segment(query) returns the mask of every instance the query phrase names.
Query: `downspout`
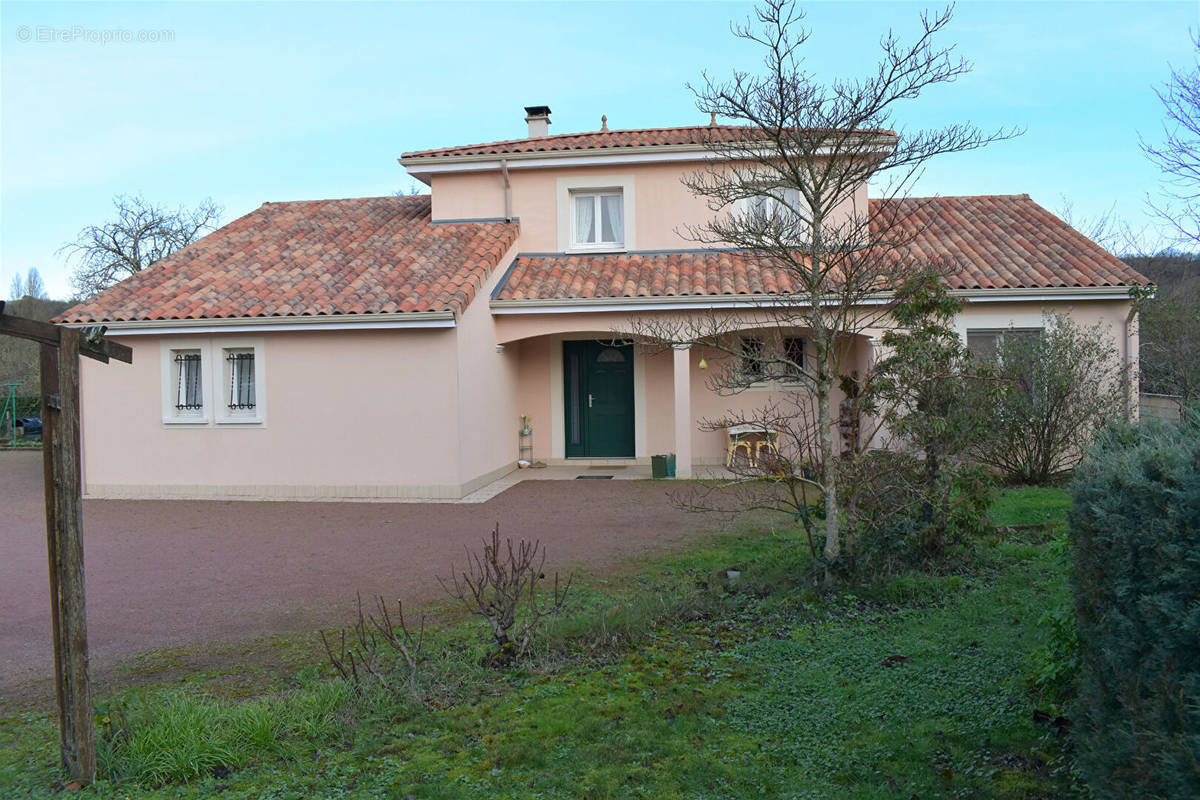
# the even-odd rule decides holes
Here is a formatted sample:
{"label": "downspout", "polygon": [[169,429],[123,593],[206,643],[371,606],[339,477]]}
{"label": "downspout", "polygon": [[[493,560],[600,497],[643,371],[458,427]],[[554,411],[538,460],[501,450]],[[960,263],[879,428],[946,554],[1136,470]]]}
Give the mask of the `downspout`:
{"label": "downspout", "polygon": [[501,159],[500,165],[504,183],[504,190],[505,194],[504,203],[504,217],[506,222],[512,221],[512,195],[507,162],[507,159]]}
{"label": "downspout", "polygon": [[1132,303],[1125,321],[1123,343],[1123,362],[1125,366],[1123,377],[1125,392],[1125,416],[1128,421],[1133,421],[1134,408],[1133,395],[1133,381],[1131,355],[1131,345],[1132,325],[1137,313],[1137,305]]}

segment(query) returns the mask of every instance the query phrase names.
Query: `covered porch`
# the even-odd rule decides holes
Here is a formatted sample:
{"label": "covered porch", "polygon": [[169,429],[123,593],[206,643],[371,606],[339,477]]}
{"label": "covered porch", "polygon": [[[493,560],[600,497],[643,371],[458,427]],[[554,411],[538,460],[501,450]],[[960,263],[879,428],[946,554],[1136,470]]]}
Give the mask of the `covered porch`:
{"label": "covered porch", "polygon": [[[766,375],[737,392],[716,391],[714,378],[721,370],[738,369],[737,347],[701,345],[650,348],[635,344],[628,335],[632,320],[627,312],[497,315],[494,319],[501,348],[516,350],[518,410],[532,419],[530,440],[532,460],[547,465],[545,469],[520,470],[512,479],[575,479],[611,475],[611,479],[649,478],[652,455],[675,454],[677,478],[724,477],[730,437],[718,423],[743,417],[796,393],[799,383],[780,375]],[[750,326],[728,335],[772,342],[803,342],[805,330],[779,330]],[[874,356],[871,340],[863,335],[852,340],[846,362],[850,370],[864,371]]]}

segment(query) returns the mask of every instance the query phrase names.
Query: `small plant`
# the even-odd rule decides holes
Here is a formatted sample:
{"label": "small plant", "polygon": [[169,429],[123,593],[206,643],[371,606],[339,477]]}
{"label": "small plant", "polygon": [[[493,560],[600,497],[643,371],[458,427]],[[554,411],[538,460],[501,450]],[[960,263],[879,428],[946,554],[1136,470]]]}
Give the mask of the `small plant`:
{"label": "small plant", "polygon": [[559,574],[555,573],[549,604],[543,606],[538,597],[538,585],[544,578],[545,551],[538,540],[531,542],[521,539],[515,545],[511,539],[505,539],[502,546],[498,522],[491,533],[490,541],[484,541],[482,553],[467,551],[467,569],[454,574],[450,585],[438,578],[447,594],[463,603],[468,612],[487,620],[495,648],[483,661],[486,666],[500,667],[509,665],[525,656],[533,643],[538,628],[544,618],[557,614],[563,610],[572,578],[569,574],[565,584],[560,583]]}
{"label": "small plant", "polygon": [[396,601],[396,617],[394,622],[385,599],[381,596],[375,596],[376,614],[364,614],[362,598],[360,593],[357,597],[357,620],[349,630],[349,638],[345,628],[338,632],[338,651],[336,655],[324,631],[320,635],[331,664],[347,682],[359,691],[368,676],[373,677],[384,689],[391,690],[390,677],[392,670],[386,662],[392,656],[399,655],[406,665],[409,691],[415,694],[417,670],[424,644],[425,625],[423,616],[415,633],[408,624],[401,600]]}

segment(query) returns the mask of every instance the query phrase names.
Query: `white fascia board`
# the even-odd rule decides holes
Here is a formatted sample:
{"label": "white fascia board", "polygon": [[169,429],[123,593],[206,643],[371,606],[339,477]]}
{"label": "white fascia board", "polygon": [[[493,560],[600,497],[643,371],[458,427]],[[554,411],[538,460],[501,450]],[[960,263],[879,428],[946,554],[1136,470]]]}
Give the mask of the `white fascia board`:
{"label": "white fascia board", "polygon": [[1105,286],[1103,287],[1061,287],[1043,288],[951,290],[950,295],[964,298],[970,303],[993,302],[1016,302],[1020,301],[1041,302],[1091,300],[1129,300],[1131,286]]}
{"label": "white fascia board", "polygon": [[[730,153],[698,145],[664,145],[651,148],[613,148],[603,150],[547,152],[428,157],[400,158],[399,162],[416,178],[423,181],[430,175],[459,172],[500,170],[502,160],[507,162],[508,170],[555,167],[574,167],[630,164],[702,161],[731,158]],[[882,144],[878,151],[887,152],[889,148]],[[769,155],[769,151],[763,151],[762,155]]]}
{"label": "white fascia board", "polygon": [[[677,151],[646,153],[619,152],[606,154],[590,152],[586,155],[567,153],[561,156],[548,156],[540,153],[533,157],[520,158],[518,154],[504,155],[509,170],[557,167],[599,166],[642,163],[655,163],[701,161],[719,158],[718,154],[706,149],[690,147]],[[426,162],[422,159],[400,160],[401,164],[415,177],[449,173],[497,170],[501,169],[501,156],[470,157],[452,157],[434,162]]]}
{"label": "white fascia board", "polygon": [[[783,300],[777,295],[746,295],[742,296],[697,296],[600,298],[584,300],[525,300],[491,301],[490,307],[493,314],[546,314],[681,310],[750,309],[804,306],[806,303],[792,299]],[[877,305],[887,302],[887,298],[882,296],[865,301],[862,305]]]}
{"label": "white fascia board", "polygon": [[114,335],[162,335],[310,331],[453,328],[457,324],[452,311],[421,312],[351,315],[331,315],[312,317],[286,317],[117,321],[105,323],[64,323],[65,327],[86,328],[101,325]]}
{"label": "white fascia board", "polygon": [[[784,299],[776,295],[708,296],[598,298],[581,300],[495,300],[490,303],[492,314],[555,314],[700,309],[745,309],[808,305],[795,298]],[[1058,289],[1029,289],[953,290],[951,294],[973,302],[1038,302],[1128,299],[1128,287],[1074,287]],[[893,293],[881,293],[863,301],[860,305],[871,306],[892,302]]]}

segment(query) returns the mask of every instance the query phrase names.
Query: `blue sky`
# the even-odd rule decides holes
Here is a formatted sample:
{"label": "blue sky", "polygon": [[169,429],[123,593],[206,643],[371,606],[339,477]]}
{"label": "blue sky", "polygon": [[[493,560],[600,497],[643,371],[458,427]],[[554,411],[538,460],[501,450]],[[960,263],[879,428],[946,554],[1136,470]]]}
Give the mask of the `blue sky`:
{"label": "blue sky", "polygon": [[[596,129],[604,113],[613,129],[704,123],[685,85],[706,69],[716,75],[757,65],[760,54],[729,36],[728,21],[745,17],[751,6],[738,3],[143,3],[1,3],[0,8],[0,294],[5,294],[13,273],[37,266],[55,296],[69,293],[68,268],[55,251],[84,225],[108,219],[113,194],[139,192],[154,202],[189,205],[210,196],[225,208],[224,222],[271,201],[388,194],[412,185],[395,160],[402,151],[524,136],[523,105],[546,104],[553,108],[552,134]],[[906,109],[904,123],[929,126],[968,119],[986,128],[1017,124],[1029,130],[1021,139],[933,163],[917,187],[921,194],[1027,193],[1054,210],[1066,195],[1081,215],[1099,215],[1112,206],[1135,226],[1148,225],[1143,197],[1158,186],[1158,174],[1137,148],[1138,131],[1157,137],[1162,110],[1151,89],[1167,77],[1169,64],[1190,65],[1189,29],[1200,25],[1197,2],[962,2],[945,40],[976,64],[972,75],[929,94]],[[878,37],[889,28],[912,35],[923,3],[809,3],[809,64],[822,75],[863,75],[875,62]]]}

